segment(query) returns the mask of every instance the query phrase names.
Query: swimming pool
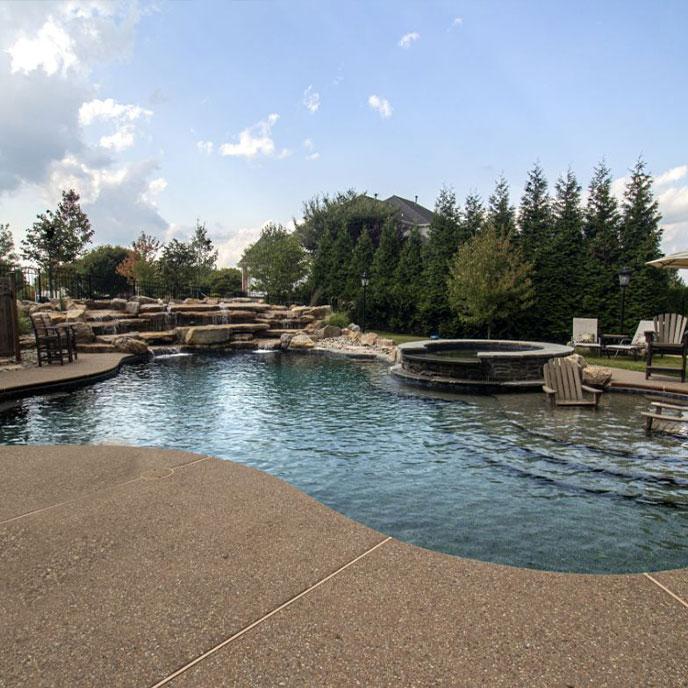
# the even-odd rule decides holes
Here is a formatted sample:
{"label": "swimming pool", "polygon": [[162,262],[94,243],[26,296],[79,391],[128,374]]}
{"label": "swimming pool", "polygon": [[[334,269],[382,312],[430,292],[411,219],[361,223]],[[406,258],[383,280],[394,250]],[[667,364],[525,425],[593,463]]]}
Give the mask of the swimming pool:
{"label": "swimming pool", "polygon": [[406,541],[452,554],[515,565],[560,571],[619,572],[657,570],[688,565],[688,449],[675,439],[643,436],[640,413],[648,404],[641,396],[604,394],[601,410],[549,408],[540,394],[461,397],[411,389],[395,381],[380,364],[274,352],[187,356],[125,366],[117,377],[68,393],[19,400],[0,408],[0,444],[118,443],[177,448],[239,461],[278,476],[347,516]]}

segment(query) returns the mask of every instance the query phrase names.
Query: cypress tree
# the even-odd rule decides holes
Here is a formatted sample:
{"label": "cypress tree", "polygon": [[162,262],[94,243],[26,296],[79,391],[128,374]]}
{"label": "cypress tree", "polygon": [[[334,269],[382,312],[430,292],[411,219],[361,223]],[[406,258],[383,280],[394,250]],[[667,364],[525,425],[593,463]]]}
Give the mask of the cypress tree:
{"label": "cypress tree", "polygon": [[533,337],[545,339],[553,336],[549,331],[553,301],[551,293],[553,279],[551,250],[552,228],[551,202],[547,189],[547,182],[540,164],[536,164],[529,173],[521,203],[519,215],[519,242],[525,259],[531,263],[533,268],[534,307],[525,315],[519,324],[519,337]]}
{"label": "cypress tree", "polygon": [[408,332],[420,332],[419,311],[419,303],[422,290],[423,266],[422,258],[423,248],[422,239],[418,228],[414,227],[404,242],[401,251],[395,275],[394,294],[395,310],[394,319],[391,324],[393,331]]}
{"label": "cypress tree", "polygon": [[581,206],[581,187],[570,168],[565,176],[560,177],[555,185],[556,195],[553,205],[553,234],[551,248],[552,287],[556,289],[552,303],[552,310],[550,314],[550,330],[552,338],[556,341],[567,341],[570,337],[573,317],[580,306],[581,296],[581,288],[585,271],[583,245],[583,212]]}
{"label": "cypress tree", "polygon": [[466,197],[460,229],[459,243],[461,244],[477,234],[483,227],[485,220],[485,210],[483,206],[482,200],[478,194],[472,192]]}
{"label": "cypress tree", "polygon": [[372,240],[366,227],[364,227],[360,234],[348,263],[348,269],[346,293],[346,298],[351,302],[355,304],[353,316],[360,312],[361,284],[361,278],[364,272],[370,275],[374,253],[374,248]]}
{"label": "cypress tree", "polygon": [[329,285],[330,297],[335,303],[337,310],[345,306],[343,302],[346,298],[346,291],[349,274],[349,265],[352,257],[353,249],[353,243],[346,225],[341,225],[337,231],[332,245],[331,258],[331,265],[329,279]]}
{"label": "cypress tree", "polygon": [[395,222],[387,220],[383,227],[378,248],[375,252],[371,267],[369,291],[370,315],[370,322],[373,326],[382,327],[389,327],[395,305],[394,298],[395,276],[400,254],[400,240]]}
{"label": "cypress tree", "polygon": [[595,168],[588,189],[588,197],[584,215],[583,229],[585,240],[586,279],[583,288],[582,310],[576,315],[599,318],[599,333],[618,331],[619,319],[619,290],[617,274],[620,266],[621,252],[619,233],[620,220],[618,204],[612,192],[612,183],[611,172],[604,162],[600,162]]}
{"label": "cypress tree", "polygon": [[516,215],[514,207],[510,204],[509,191],[509,187],[507,182],[503,175],[497,180],[493,194],[489,197],[487,214],[491,223],[498,233],[502,235],[512,235],[516,229]]}
{"label": "cypress tree", "polygon": [[326,227],[323,231],[316,247],[311,272],[312,293],[311,298],[311,303],[330,303],[333,296],[331,287],[332,275],[334,268],[333,256],[334,244],[334,237],[330,228]]}
{"label": "cypress tree", "polygon": [[455,318],[449,306],[447,286],[451,260],[459,246],[460,240],[460,225],[461,217],[453,190],[443,186],[436,201],[434,215],[430,225],[427,241],[424,248],[421,311],[423,327],[428,334],[452,334],[454,330],[453,325]]}
{"label": "cypress tree", "polygon": [[653,179],[646,171],[646,163],[640,158],[633,169],[625,190],[622,208],[622,220],[620,230],[621,256],[624,265],[633,271],[626,297],[626,319],[629,323],[629,330],[641,319],[648,319],[665,310],[667,306],[670,278],[668,271],[657,269],[644,264],[662,255],[660,248],[662,233],[660,225],[661,216],[652,188]]}

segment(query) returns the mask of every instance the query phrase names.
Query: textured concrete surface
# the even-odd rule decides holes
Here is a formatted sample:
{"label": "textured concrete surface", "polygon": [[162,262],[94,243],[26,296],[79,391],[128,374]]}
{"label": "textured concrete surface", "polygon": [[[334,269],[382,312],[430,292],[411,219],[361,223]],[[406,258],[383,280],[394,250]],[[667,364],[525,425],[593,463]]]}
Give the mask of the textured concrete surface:
{"label": "textured concrete surface", "polygon": [[678,375],[667,375],[653,374],[649,380],[646,380],[644,372],[612,368],[612,387],[621,389],[625,388],[629,388],[645,390],[649,392],[665,392],[675,394],[688,394],[688,382],[682,384]]}
{"label": "textured concrete surface", "polygon": [[20,391],[26,392],[31,390],[83,381],[116,372],[123,361],[131,356],[127,354],[116,353],[102,354],[84,354],[79,354],[78,360],[62,365],[57,364],[45,365],[41,367],[7,370],[0,373],[0,397],[13,395]]}
{"label": "textured concrete surface", "polygon": [[0,447],[0,687],[8,686],[313,686],[478,686],[685,686],[688,673],[687,571],[651,574],[666,590],[646,576],[580,576],[516,569],[442,555],[399,543],[342,517],[279,480],[234,463],[175,451],[108,446]]}

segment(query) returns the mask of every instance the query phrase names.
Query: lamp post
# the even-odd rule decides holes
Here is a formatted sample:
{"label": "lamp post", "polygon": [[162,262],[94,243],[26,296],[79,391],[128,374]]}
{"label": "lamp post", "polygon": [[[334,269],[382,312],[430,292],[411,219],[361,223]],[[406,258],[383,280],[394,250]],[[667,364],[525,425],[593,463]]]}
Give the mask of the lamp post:
{"label": "lamp post", "polygon": [[365,332],[366,320],[366,293],[369,282],[368,272],[364,271],[361,276],[361,284],[363,289],[362,312],[362,324],[361,326],[362,332]]}
{"label": "lamp post", "polygon": [[624,333],[625,293],[630,281],[632,271],[626,267],[622,267],[618,274],[619,283],[621,290],[621,314],[620,321],[621,327],[620,332]]}

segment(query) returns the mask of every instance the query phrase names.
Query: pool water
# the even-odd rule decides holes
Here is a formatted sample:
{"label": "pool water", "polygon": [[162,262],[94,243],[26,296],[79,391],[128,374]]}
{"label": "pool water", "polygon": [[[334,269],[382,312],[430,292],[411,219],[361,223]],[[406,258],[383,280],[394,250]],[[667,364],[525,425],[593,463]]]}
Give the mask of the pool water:
{"label": "pool water", "polygon": [[540,394],[461,397],[419,391],[396,382],[381,364],[277,353],[221,355],[196,355],[125,366],[117,377],[70,393],[19,400],[0,408],[0,444],[118,443],[175,448],[218,456],[253,466],[286,480],[342,514],[403,540],[452,554],[526,567],[577,572],[624,572],[658,570],[688,565],[688,449],[677,438],[644,437],[640,413],[648,404],[641,396],[604,394],[601,409],[551,409]]}

